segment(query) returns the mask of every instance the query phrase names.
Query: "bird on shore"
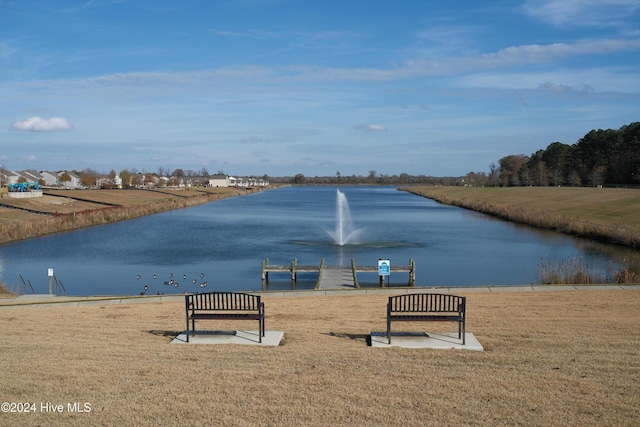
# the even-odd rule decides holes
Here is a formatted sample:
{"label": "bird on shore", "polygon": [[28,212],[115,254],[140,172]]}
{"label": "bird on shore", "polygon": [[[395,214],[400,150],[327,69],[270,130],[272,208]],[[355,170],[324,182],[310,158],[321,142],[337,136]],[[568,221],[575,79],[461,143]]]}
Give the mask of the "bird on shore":
{"label": "bird on shore", "polygon": [[206,287],[207,286],[207,282],[206,281],[200,284],[201,289],[202,288]]}

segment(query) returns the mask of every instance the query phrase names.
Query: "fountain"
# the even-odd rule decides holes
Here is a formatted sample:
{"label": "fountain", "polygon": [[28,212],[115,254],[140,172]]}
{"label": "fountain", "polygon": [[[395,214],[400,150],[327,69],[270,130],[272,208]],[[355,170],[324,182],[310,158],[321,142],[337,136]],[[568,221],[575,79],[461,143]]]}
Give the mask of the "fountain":
{"label": "fountain", "polygon": [[346,244],[355,244],[359,243],[358,237],[359,237],[363,230],[355,228],[352,223],[350,211],[346,196],[338,189],[336,192],[336,224],[334,230],[326,230],[333,239],[336,245],[343,246]]}

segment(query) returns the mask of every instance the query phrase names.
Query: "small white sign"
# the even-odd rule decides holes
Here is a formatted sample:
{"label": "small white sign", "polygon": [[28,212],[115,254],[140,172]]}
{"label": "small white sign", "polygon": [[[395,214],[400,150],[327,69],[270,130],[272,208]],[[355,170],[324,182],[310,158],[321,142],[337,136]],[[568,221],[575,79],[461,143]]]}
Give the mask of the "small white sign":
{"label": "small white sign", "polygon": [[48,277],[52,277],[54,276],[54,272],[53,268],[49,268],[48,271]]}
{"label": "small white sign", "polygon": [[386,276],[390,275],[390,261],[388,260],[379,260],[378,263],[378,275],[382,276]]}

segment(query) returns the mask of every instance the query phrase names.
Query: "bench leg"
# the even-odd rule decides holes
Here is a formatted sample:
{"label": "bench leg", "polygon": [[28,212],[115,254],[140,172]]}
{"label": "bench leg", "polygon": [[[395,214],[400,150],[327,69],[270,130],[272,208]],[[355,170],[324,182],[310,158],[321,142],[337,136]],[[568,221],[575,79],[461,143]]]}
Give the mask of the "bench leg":
{"label": "bench leg", "polygon": [[388,317],[387,322],[387,333],[388,343],[390,346],[391,342],[391,321]]}

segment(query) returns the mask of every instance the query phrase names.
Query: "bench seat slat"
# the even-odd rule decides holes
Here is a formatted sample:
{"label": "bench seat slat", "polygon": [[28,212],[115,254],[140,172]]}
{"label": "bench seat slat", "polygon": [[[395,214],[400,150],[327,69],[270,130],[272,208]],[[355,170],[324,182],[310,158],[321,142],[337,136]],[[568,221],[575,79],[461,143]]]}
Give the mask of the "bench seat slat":
{"label": "bench seat slat", "polygon": [[205,319],[231,319],[229,320],[236,319],[245,319],[258,320],[262,317],[258,314],[253,314],[245,313],[247,314],[229,313],[197,313],[189,316],[190,319],[196,319],[196,320],[200,319],[204,320]]}
{"label": "bench seat slat", "polygon": [[460,321],[465,320],[460,316],[456,316],[436,315],[430,316],[432,315],[392,315],[390,318],[395,321]]}

